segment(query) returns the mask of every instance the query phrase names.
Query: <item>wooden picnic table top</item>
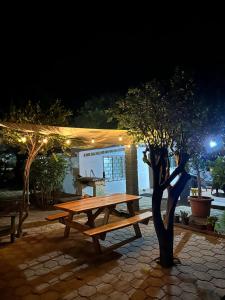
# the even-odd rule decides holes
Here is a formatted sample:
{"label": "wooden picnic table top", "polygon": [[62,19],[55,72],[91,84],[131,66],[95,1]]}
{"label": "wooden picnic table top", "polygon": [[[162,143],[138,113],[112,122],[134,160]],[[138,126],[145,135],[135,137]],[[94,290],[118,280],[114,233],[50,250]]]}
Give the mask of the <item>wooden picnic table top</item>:
{"label": "wooden picnic table top", "polygon": [[115,204],[116,204],[133,201],[140,199],[141,197],[136,195],[122,194],[117,193],[119,194],[114,194],[105,196],[101,196],[86,198],[79,200],[72,201],[54,205],[55,208],[69,212],[76,213],[84,212],[90,210],[109,206]]}

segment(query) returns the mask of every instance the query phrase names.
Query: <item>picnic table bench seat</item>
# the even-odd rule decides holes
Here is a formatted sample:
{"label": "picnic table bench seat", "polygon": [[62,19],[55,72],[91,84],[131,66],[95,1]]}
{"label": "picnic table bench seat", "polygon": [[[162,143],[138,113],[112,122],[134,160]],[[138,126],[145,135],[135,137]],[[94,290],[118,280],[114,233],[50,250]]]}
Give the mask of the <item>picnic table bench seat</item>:
{"label": "picnic table bench seat", "polygon": [[105,233],[118,229],[130,226],[138,223],[145,222],[144,224],[147,224],[149,220],[152,216],[152,213],[148,211],[146,212],[124,219],[111,223],[110,223],[103,225],[97,227],[91,228],[83,232],[86,235],[93,237],[93,236],[97,236],[103,233]]}
{"label": "picnic table bench seat", "polygon": [[53,221],[58,220],[62,218],[65,218],[69,216],[69,213],[67,212],[61,212],[51,215],[47,216],[45,219],[49,221]]}

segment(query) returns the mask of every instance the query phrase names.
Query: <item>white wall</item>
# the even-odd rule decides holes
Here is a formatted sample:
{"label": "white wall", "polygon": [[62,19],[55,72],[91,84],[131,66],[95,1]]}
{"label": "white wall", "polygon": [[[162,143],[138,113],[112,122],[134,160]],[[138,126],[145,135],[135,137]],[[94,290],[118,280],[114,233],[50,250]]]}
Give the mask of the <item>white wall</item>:
{"label": "white wall", "polygon": [[[98,149],[90,150],[79,152],[79,157],[80,175],[83,176],[93,176],[93,175],[90,170],[93,170],[95,176],[98,177],[102,178],[103,176],[103,157],[112,156],[116,156],[125,155],[123,148],[124,147],[109,147],[111,148]],[[97,195],[101,194],[124,193],[126,192],[126,183],[125,179],[123,180],[107,182],[106,180],[104,187],[98,187],[96,191]],[[93,189],[90,187],[88,187],[83,190],[83,193],[87,193],[91,195],[92,195]],[[102,153],[100,152],[107,151],[111,151],[113,150],[115,152]],[[91,154],[96,154],[88,156],[86,155],[90,153]]]}
{"label": "white wall", "polygon": [[[63,183],[63,188],[64,192],[69,193],[75,194],[74,183],[74,169],[79,167],[79,174],[82,176],[93,176],[90,170],[93,170],[95,176],[102,178],[103,176],[103,157],[112,156],[125,156],[124,146],[118,147],[112,147],[100,149],[88,150],[78,152],[76,157],[67,158],[68,162],[68,171]],[[142,151],[146,148],[139,146],[137,150],[138,168],[139,193],[143,193],[145,190],[149,190],[149,170],[148,165],[144,163],[142,159],[143,155]],[[105,182],[105,186],[101,187],[97,187],[97,195],[101,194],[124,193],[126,192],[126,179],[115,181]],[[90,187],[86,187],[82,192],[92,195],[93,189]],[[107,153],[100,153],[102,152],[111,151]],[[91,154],[96,154],[92,156]],[[90,154],[88,157],[87,154]]]}
{"label": "white wall", "polygon": [[149,172],[149,168],[147,164],[143,162],[143,152],[145,149],[145,147],[141,146],[140,145],[137,149],[138,170],[138,178],[139,190],[139,194],[140,194],[146,191],[149,191],[150,187]]}
{"label": "white wall", "polygon": [[63,182],[63,190],[65,193],[69,193],[74,194],[76,193],[74,186],[74,169],[79,168],[79,164],[78,157],[77,157],[73,156],[75,157],[66,158],[66,159],[68,163],[68,167],[66,175]]}

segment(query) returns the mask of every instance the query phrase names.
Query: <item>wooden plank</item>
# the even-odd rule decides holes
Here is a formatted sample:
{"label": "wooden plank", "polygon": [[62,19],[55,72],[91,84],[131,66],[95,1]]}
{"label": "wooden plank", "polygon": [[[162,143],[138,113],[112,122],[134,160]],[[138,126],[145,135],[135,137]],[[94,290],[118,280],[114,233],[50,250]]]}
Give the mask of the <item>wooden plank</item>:
{"label": "wooden plank", "polygon": [[114,195],[105,196],[101,196],[88,198],[67,203],[53,205],[56,209],[60,209],[65,211],[77,213],[86,211],[98,208],[105,207],[115,204],[114,205],[121,203],[132,201],[134,201],[140,199],[141,197],[135,195],[121,194],[112,194]]}
{"label": "wooden plank", "polygon": [[82,232],[88,230],[90,227],[86,225],[79,223],[75,221],[70,221],[66,219],[64,222],[65,222],[65,225],[69,226],[71,228],[77,229],[77,230]]}
{"label": "wooden plank", "polygon": [[122,228],[135,224],[136,224],[145,220],[150,219],[150,218],[152,215],[152,213],[150,212],[145,212],[140,214],[139,214],[132,217],[115,222],[97,227],[95,228],[87,229],[89,230],[82,232],[85,234],[89,236],[95,236],[105,232],[107,232]]}
{"label": "wooden plank", "polygon": [[46,220],[51,221],[58,220],[56,219],[67,217],[69,216],[69,213],[67,212],[62,212],[58,213],[55,213],[57,214],[49,215],[50,216],[46,217]]}

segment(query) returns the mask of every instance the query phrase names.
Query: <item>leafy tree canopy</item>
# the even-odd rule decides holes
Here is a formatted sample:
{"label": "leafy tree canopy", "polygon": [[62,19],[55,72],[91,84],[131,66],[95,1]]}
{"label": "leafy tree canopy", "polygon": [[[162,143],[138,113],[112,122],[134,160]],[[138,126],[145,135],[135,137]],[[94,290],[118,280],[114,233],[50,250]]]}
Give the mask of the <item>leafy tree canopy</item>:
{"label": "leafy tree canopy", "polygon": [[74,127],[87,128],[93,128],[110,129],[115,128],[117,127],[117,123],[116,121],[111,119],[109,122],[109,114],[107,109],[112,105],[115,100],[116,96],[104,96],[97,98],[93,98],[85,102],[84,104],[77,113],[77,115],[75,119],[74,120],[73,125]]}

